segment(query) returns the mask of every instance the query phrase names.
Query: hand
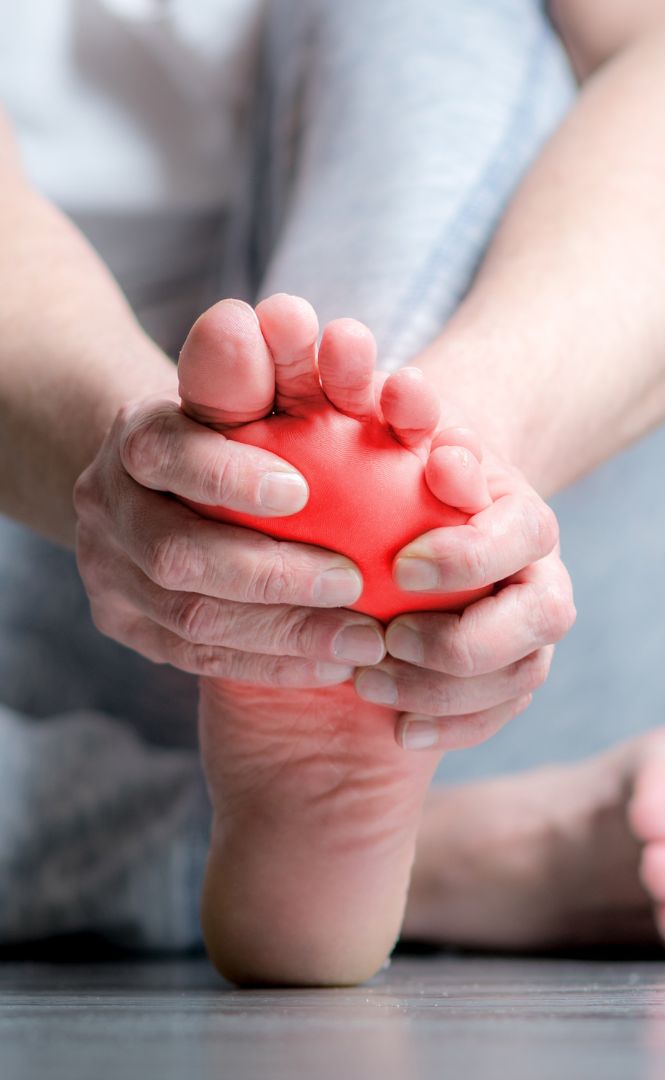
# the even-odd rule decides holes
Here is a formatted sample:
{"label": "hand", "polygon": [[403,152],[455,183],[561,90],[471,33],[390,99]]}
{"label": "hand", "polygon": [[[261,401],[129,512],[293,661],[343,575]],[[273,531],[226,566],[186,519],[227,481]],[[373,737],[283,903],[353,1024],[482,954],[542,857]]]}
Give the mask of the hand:
{"label": "hand", "polygon": [[553,513],[517,469],[485,451],[483,464],[492,503],[461,526],[436,530],[418,538],[399,553],[394,566],[395,578],[402,588],[457,590],[480,588],[497,581],[493,594],[470,605],[461,614],[439,613],[409,614],[395,618],[385,631],[388,656],[378,667],[356,673],[356,689],[363,699],[383,702],[401,710],[395,735],[404,748],[464,748],[483,742],[528,706],[533,692],[547,679],[555,643],[565,635],[576,620],[570,578],[560,558],[557,523]]}
{"label": "hand", "polygon": [[187,672],[275,686],[327,686],[349,678],[352,664],[379,661],[385,652],[380,625],[367,616],[337,608],[355,601],[363,588],[359,572],[347,558],[312,546],[280,542],[251,530],[207,521],[172,496],[263,514],[295,512],[305,504],[309,492],[299,473],[269,452],[228,440],[184,415],[175,399],[153,398],[128,404],[121,410],[97,455],[75,485],[74,502],[78,517],[77,558],[97,629],[156,663],[169,663]]}

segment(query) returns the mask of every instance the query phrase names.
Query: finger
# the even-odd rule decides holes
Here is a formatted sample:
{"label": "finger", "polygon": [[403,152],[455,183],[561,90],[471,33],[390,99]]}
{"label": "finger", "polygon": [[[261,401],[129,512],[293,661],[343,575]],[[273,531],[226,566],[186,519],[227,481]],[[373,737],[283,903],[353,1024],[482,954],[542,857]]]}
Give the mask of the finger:
{"label": "finger", "polygon": [[120,458],[129,475],[145,488],[170,492],[193,501],[258,515],[279,516],[294,513],[303,508],[307,501],[309,493],[306,481],[293,467],[268,451],[226,439],[223,435],[189,419],[173,402],[160,400],[149,406],[129,406],[123,410],[117,421]]}
{"label": "finger", "polygon": [[349,665],[277,656],[268,656],[215,646],[199,645],[187,641],[145,618],[135,616],[113,619],[106,610],[101,621],[101,631],[155,663],[165,663],[196,676],[232,679],[241,682],[274,687],[309,687],[337,685],[349,679],[354,669]]}
{"label": "finger", "polygon": [[164,589],[199,593],[208,596],[255,604],[289,604],[313,607],[345,607],[356,602],[362,591],[362,575],[351,561],[340,555],[309,545],[278,541],[252,530],[206,520],[169,497],[133,485],[135,490],[126,492],[116,508],[118,541],[133,562],[157,585]]}
{"label": "finger", "polygon": [[276,403],[278,410],[294,415],[305,415],[313,406],[325,404],[325,397],[320,385],[316,361],[318,330],[318,320],[313,308],[307,301],[299,297],[281,293],[263,300],[256,309],[262,331],[270,350],[275,367],[276,393]]}
{"label": "finger", "polygon": [[374,337],[368,328],[354,319],[342,318],[330,322],[325,328],[319,349],[318,364],[322,386],[328,400],[342,413],[360,419],[368,419],[376,415],[374,374],[377,348]]}
{"label": "finger", "polygon": [[551,663],[553,648],[548,646],[501,670],[471,678],[460,678],[418,668],[392,660],[385,660],[379,667],[362,669],[355,674],[355,690],[363,700],[429,716],[454,716],[488,709],[534,691],[545,682]]}
{"label": "finger", "polygon": [[445,445],[432,450],[426,462],[425,473],[428,486],[432,492],[440,501],[474,515],[492,503],[482,466],[472,452],[464,446]]}
{"label": "finger", "polygon": [[399,587],[408,591],[452,591],[480,588],[507,578],[529,564],[542,558],[555,548],[558,541],[558,526],[553,512],[537,495],[504,495],[472,518],[467,524],[435,530],[418,538],[399,552],[394,567],[394,577]]}
{"label": "finger", "polygon": [[385,657],[385,647],[381,626],[372,618],[343,610],[317,611],[310,608],[285,605],[254,605],[216,599],[196,593],[167,591],[156,585],[123,555],[110,553],[94,562],[87,556],[91,542],[84,535],[79,542],[81,562],[94,566],[92,573],[85,575],[88,592],[99,608],[116,603],[149,619],[192,644],[221,646],[247,652],[368,665],[378,663]]}
{"label": "finger", "polygon": [[225,299],[216,304],[197,319],[187,337],[178,361],[179,390],[184,411],[198,421],[220,427],[251,421],[264,416],[272,410],[275,391],[274,366],[255,311],[241,300]]}
{"label": "finger", "polygon": [[460,716],[448,717],[443,720],[417,714],[405,713],[400,716],[396,725],[396,741],[405,750],[431,750],[439,752],[471,748],[484,742],[494,735],[505,725],[525,710],[531,702],[533,695],[527,694],[489,709]]}
{"label": "finger", "polygon": [[410,614],[393,620],[386,632],[386,645],[390,656],[417,666],[464,678],[487,674],[512,664],[541,648],[560,641],[574,624],[575,614],[570,578],[557,553],[553,553],[544,559],[527,567],[496,593],[469,605],[461,614],[439,613]]}
{"label": "finger", "polygon": [[404,367],[390,375],[384,383],[381,394],[381,407],[385,421],[391,428],[396,438],[405,446],[412,448],[419,447],[424,441],[432,436],[438,422],[440,413],[440,401],[437,393],[419,369],[412,367]]}

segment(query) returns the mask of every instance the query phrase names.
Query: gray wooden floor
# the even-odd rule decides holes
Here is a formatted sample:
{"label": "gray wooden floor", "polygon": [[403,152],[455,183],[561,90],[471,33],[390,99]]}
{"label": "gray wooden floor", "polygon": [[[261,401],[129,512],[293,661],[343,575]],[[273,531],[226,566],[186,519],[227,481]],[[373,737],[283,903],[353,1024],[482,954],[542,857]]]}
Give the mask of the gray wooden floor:
{"label": "gray wooden floor", "polygon": [[665,962],[491,959],[459,956],[401,957],[369,985],[355,989],[328,991],[238,991],[223,984],[204,960],[79,964],[7,962],[0,965],[0,1076],[5,1080],[114,1080],[126,1077],[144,1080],[258,1080],[417,1078],[564,1080],[630,1080],[634,1077],[665,1078]]}

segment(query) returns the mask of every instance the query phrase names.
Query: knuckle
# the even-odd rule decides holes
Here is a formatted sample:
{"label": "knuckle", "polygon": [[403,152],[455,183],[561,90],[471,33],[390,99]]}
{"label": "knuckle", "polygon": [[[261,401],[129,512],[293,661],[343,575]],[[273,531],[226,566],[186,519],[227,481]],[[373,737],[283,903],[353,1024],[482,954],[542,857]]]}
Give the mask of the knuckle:
{"label": "knuckle", "polygon": [[119,631],[119,621],[117,615],[108,603],[101,603],[91,599],[90,606],[90,611],[92,620],[95,627],[102,635],[113,638],[117,638]]}
{"label": "knuckle", "polygon": [[550,584],[541,588],[533,595],[534,599],[529,619],[529,627],[535,641],[540,645],[553,644],[561,640],[571,628],[575,620],[576,614],[570,594],[557,586]]}
{"label": "knuckle", "polygon": [[422,686],[418,695],[419,699],[415,707],[426,714],[434,716],[448,716],[455,712],[450,689],[444,679],[439,680],[429,680]]}
{"label": "knuckle", "polygon": [[532,499],[532,521],[538,549],[544,555],[552,551],[559,541],[559,527],[557,518],[551,507],[541,499]]}
{"label": "knuckle", "polygon": [[223,649],[208,648],[200,646],[196,646],[186,653],[190,665],[190,669],[200,676],[223,677],[228,676],[230,669],[230,654],[225,653]]}
{"label": "knuckle", "polygon": [[168,662],[179,669],[189,673],[204,677],[224,677],[227,673],[228,666],[225,650],[212,647],[199,645],[182,639],[169,646],[168,653]]}
{"label": "knuckle", "polygon": [[277,637],[286,653],[290,656],[304,657],[316,655],[317,650],[316,617],[310,616],[308,612],[292,608],[287,608],[284,613],[282,619],[281,633],[278,632]]}
{"label": "knuckle", "polygon": [[161,587],[170,590],[182,590],[191,582],[198,559],[188,539],[180,534],[165,534],[157,537],[149,544],[145,557],[146,570],[151,580]]}
{"label": "knuckle", "polygon": [[546,591],[544,601],[547,611],[547,643],[554,643],[559,641],[567,634],[574,624],[576,616],[575,608],[571,597],[557,589],[551,588]]}
{"label": "knuckle", "polygon": [[284,557],[276,543],[273,553],[264,559],[256,568],[249,587],[250,596],[253,602],[265,604],[277,604],[284,603],[290,592],[290,584]]}
{"label": "knuckle", "polygon": [[74,508],[78,516],[85,516],[88,511],[98,504],[98,489],[94,479],[94,471],[92,467],[88,466],[77,479],[74,485],[72,495]]}
{"label": "knuckle", "polygon": [[[207,503],[224,505],[233,499],[242,487],[242,477],[239,456],[233,453],[223,453],[215,452],[210,454],[200,463],[198,480],[201,496]],[[219,447],[228,447],[228,441],[218,432]]]}
{"label": "knuckle", "polygon": [[531,692],[527,694],[520,697],[520,698],[513,702],[507,721],[515,718],[524,712],[530,706],[533,696]]}
{"label": "knuckle", "polygon": [[127,420],[126,428],[120,442],[120,454],[122,462],[128,472],[138,481],[149,481],[167,471],[172,452],[169,431],[172,412],[164,410],[151,413],[137,418],[135,407]]}
{"label": "knuckle", "polygon": [[517,675],[518,693],[523,694],[529,694],[541,687],[548,677],[551,661],[551,652],[545,648],[533,653],[518,664],[517,669]]}
{"label": "knuckle", "polygon": [[188,593],[176,598],[171,620],[175,631],[181,638],[192,643],[204,643],[208,641],[214,632],[215,622],[215,605],[207,598],[198,594]]}
{"label": "knuckle", "polygon": [[495,733],[497,726],[493,718],[490,709],[465,716],[466,732],[464,743],[465,748],[471,748],[481,744],[486,741]]}
{"label": "knuckle", "polygon": [[460,553],[461,565],[466,579],[471,583],[480,585],[488,582],[490,578],[484,544],[479,540],[466,543]]}
{"label": "knuckle", "polygon": [[476,675],[476,660],[473,654],[468,635],[459,627],[450,634],[442,648],[443,660],[447,672],[452,675],[463,678],[468,678]]}
{"label": "knuckle", "polygon": [[[281,656],[275,657],[267,658],[264,663],[263,677],[272,685],[279,688],[292,688],[297,685],[299,681],[297,677],[300,668],[299,661],[289,657]],[[309,681],[305,678],[305,682]]]}
{"label": "knuckle", "polygon": [[140,409],[138,401],[134,400],[130,400],[122,404],[117,413],[111,430],[114,433],[122,433],[127,427],[132,425],[135,421]]}

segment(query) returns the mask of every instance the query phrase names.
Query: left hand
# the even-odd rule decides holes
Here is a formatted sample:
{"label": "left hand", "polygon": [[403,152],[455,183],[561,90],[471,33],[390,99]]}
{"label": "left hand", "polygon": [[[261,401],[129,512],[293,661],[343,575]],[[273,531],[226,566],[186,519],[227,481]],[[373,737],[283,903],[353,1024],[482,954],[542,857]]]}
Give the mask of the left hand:
{"label": "left hand", "polygon": [[[396,731],[397,741],[406,749],[461,749],[483,742],[528,706],[533,692],[547,680],[555,644],[566,634],[576,620],[570,578],[560,556],[558,526],[554,514],[518,469],[486,451],[482,462],[492,502],[464,525],[434,530],[416,539],[399,553],[392,571],[401,588],[414,587],[414,559],[424,560],[422,583],[429,589],[451,591],[480,588],[497,582],[494,593],[469,605],[462,613],[410,613],[393,619],[386,631],[387,658],[377,667],[359,669],[355,676],[356,690],[363,699],[377,701],[400,710]],[[408,581],[399,581],[404,559],[408,561]]]}

